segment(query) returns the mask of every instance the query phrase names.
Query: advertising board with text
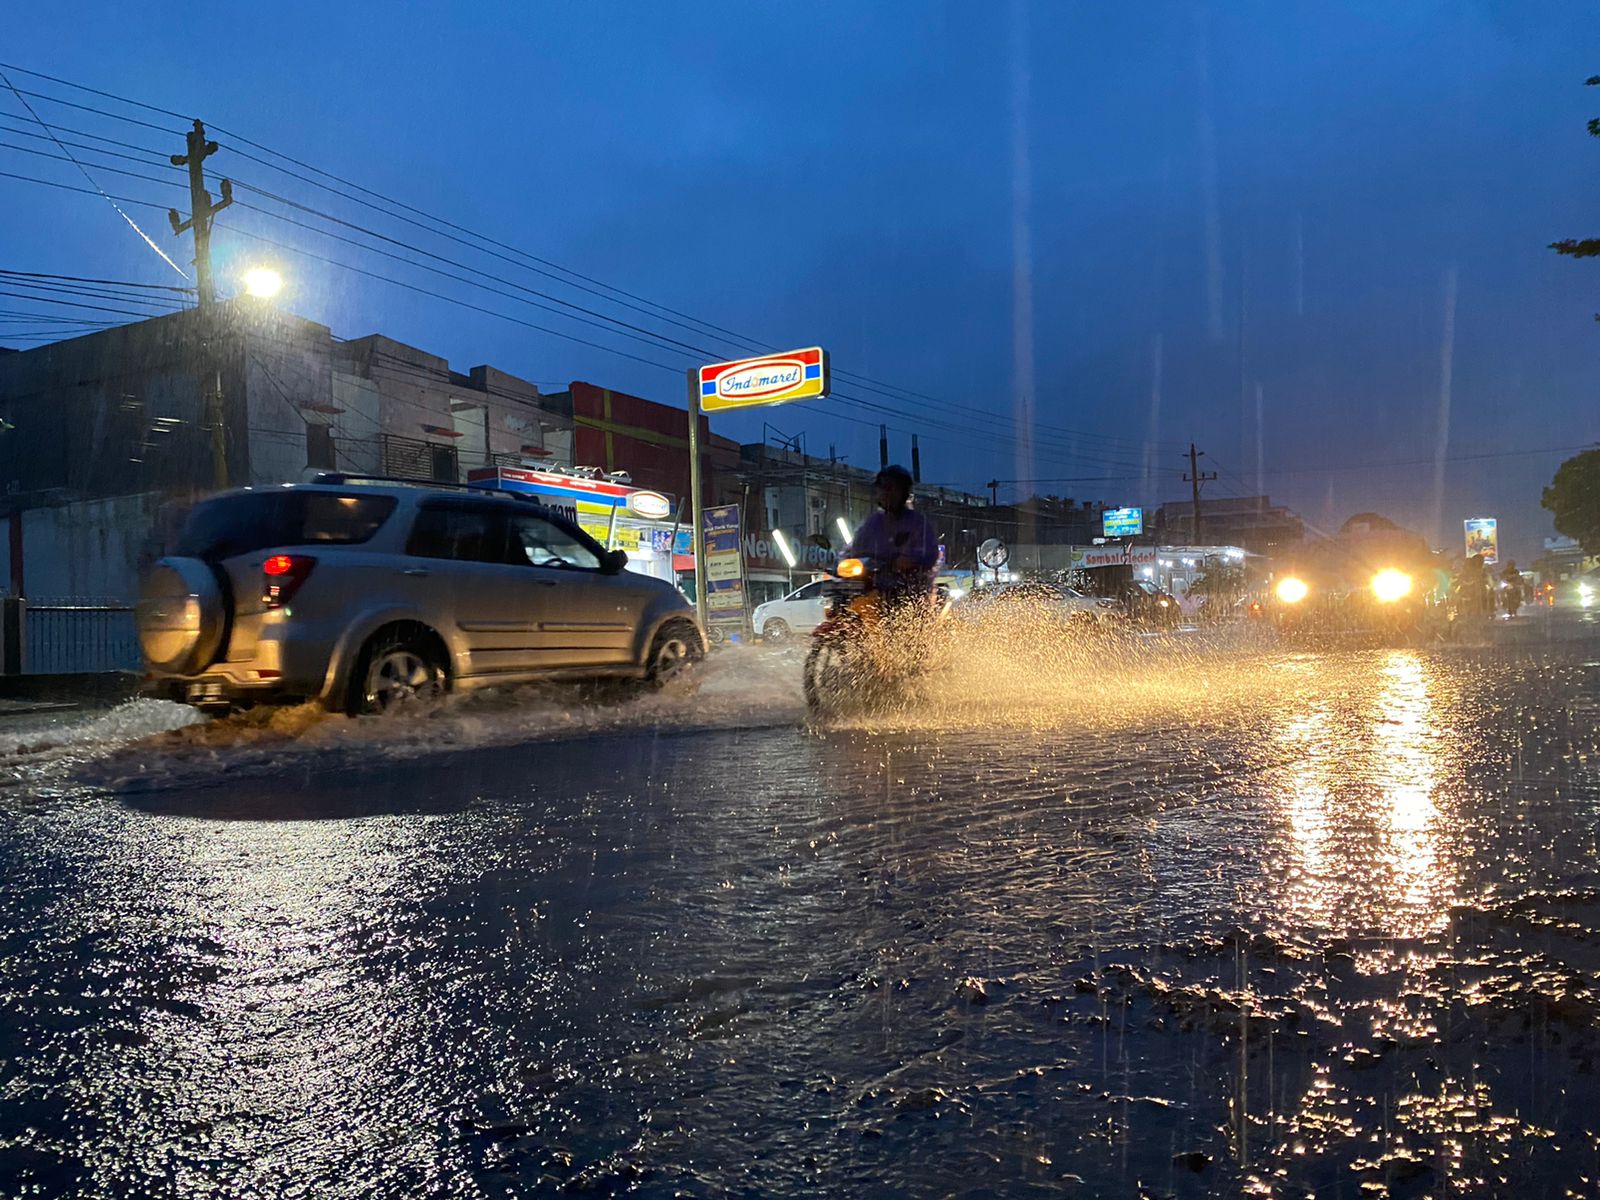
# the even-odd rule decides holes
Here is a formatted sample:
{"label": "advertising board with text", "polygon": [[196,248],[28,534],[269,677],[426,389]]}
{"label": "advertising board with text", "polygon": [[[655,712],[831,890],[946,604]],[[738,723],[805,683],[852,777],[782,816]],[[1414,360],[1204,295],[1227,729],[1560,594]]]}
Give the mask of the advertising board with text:
{"label": "advertising board with text", "polygon": [[745,624],[746,614],[739,505],[708,507],[704,511],[704,548],[707,578],[704,582],[705,605],[709,621],[715,624],[741,627]]}
{"label": "advertising board with text", "polygon": [[1142,508],[1134,507],[1107,509],[1103,511],[1103,536],[1109,537],[1140,536],[1143,532]]}

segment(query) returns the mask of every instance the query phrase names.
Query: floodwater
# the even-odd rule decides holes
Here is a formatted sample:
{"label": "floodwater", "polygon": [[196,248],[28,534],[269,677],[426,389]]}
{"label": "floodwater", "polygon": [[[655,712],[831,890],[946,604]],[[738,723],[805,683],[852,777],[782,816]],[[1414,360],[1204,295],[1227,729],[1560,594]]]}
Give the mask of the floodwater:
{"label": "floodwater", "polygon": [[140,703],[84,722],[0,732],[0,1191],[7,1195],[517,1196],[1061,1195],[1573,1195],[1600,1193],[1600,730],[1600,661],[1576,647],[1538,654],[1370,649],[1301,655],[1257,644],[976,654],[893,710],[814,728],[803,720],[794,657],[736,650],[711,663],[699,691],[580,706],[555,693],[462,703],[415,721],[351,722],[298,710],[198,727],[173,706]]}

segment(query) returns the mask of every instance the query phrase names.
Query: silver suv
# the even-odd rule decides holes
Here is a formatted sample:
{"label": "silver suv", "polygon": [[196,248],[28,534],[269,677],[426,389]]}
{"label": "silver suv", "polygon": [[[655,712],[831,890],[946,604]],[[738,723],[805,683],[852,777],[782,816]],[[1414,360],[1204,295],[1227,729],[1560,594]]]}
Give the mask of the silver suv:
{"label": "silver suv", "polygon": [[606,550],[572,523],[531,501],[503,493],[326,475],[314,483],[237,490],[210,498],[194,508],[173,552],[147,572],[138,609],[138,628],[153,693],[205,707],[312,698],[351,714],[377,712],[430,693],[559,678],[623,677],[659,684],[705,654],[706,639],[682,593],[664,581],[625,571],[626,553]]}

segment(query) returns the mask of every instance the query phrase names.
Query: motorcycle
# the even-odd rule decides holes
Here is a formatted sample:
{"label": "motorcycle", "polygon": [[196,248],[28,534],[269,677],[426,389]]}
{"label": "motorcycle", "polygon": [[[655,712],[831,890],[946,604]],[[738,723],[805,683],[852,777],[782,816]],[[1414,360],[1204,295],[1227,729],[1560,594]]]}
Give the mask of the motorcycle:
{"label": "motorcycle", "polygon": [[824,620],[812,633],[812,643],[804,662],[803,687],[810,712],[833,715],[850,708],[868,708],[902,694],[906,683],[928,667],[934,623],[948,615],[949,600],[934,591],[927,597],[888,598],[877,586],[880,565],[873,559],[849,558],[840,561],[823,586]]}

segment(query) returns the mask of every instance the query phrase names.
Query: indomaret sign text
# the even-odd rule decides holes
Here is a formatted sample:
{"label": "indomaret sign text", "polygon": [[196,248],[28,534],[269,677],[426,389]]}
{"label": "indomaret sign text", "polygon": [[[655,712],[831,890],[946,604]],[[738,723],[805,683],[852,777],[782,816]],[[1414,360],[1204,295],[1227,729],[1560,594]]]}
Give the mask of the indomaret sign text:
{"label": "indomaret sign text", "polygon": [[698,374],[698,397],[701,411],[712,412],[767,406],[827,395],[830,383],[827,352],[819,347],[699,367]]}

